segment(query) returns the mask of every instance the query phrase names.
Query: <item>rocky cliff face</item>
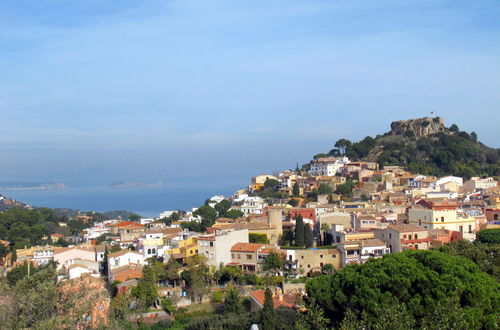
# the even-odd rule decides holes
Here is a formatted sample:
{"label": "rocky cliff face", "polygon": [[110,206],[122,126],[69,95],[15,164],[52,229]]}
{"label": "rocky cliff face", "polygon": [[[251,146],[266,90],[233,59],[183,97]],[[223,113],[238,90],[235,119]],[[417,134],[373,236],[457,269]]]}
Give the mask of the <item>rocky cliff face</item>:
{"label": "rocky cliff face", "polygon": [[398,135],[413,136],[418,138],[421,137],[439,133],[444,132],[447,130],[444,119],[440,117],[430,118],[432,117],[425,117],[423,118],[413,119],[400,121],[396,121],[391,123],[391,135]]}

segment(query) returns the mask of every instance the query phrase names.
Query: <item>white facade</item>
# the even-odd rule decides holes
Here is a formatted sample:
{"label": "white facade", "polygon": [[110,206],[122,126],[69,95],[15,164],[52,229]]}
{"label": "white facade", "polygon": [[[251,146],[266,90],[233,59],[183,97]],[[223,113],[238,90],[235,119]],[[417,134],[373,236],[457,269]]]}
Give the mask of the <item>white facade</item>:
{"label": "white facade", "polygon": [[308,174],[315,176],[335,176],[339,172],[340,168],[348,164],[349,160],[346,156],[341,158],[333,158],[329,159],[327,158],[323,159],[319,159],[312,164]]}
{"label": "white facade", "polygon": [[33,259],[36,265],[43,265],[48,263],[54,259],[54,253],[53,248],[49,246],[44,246],[46,247],[37,247],[33,253]]}
{"label": "white facade", "polygon": [[199,236],[198,238],[199,254],[205,255],[208,265],[217,267],[222,264],[224,265],[231,262],[231,247],[235,244],[240,242],[247,243],[249,238],[248,233],[248,229],[241,229],[243,230],[221,231],[217,231],[216,234]]}
{"label": "white facade", "polygon": [[[267,205],[264,200],[260,197],[254,196],[253,197],[249,197],[245,198],[243,203],[239,208],[243,213],[247,215],[250,214],[262,214],[263,210]],[[234,209],[238,209],[238,207],[234,207]]]}
{"label": "white facade", "polygon": [[119,251],[108,256],[108,268],[109,270],[123,266],[131,264],[135,264],[144,265],[145,263],[143,254],[135,251]]}

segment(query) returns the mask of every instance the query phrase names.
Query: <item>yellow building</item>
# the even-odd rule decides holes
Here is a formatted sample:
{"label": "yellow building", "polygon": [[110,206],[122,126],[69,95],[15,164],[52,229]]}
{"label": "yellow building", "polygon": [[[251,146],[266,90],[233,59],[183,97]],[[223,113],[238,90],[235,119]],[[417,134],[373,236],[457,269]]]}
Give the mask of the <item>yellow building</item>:
{"label": "yellow building", "polygon": [[409,223],[417,225],[429,229],[445,229],[453,231],[457,231],[463,234],[475,234],[477,227],[475,218],[458,212],[458,205],[447,200],[434,200],[428,199],[419,201],[415,206],[408,210],[408,215]]}
{"label": "yellow building", "polygon": [[179,246],[166,251],[165,254],[169,255],[175,259],[180,261],[183,263],[188,259],[186,258],[192,257],[198,254],[198,243],[196,237],[191,237],[187,239],[179,241]]}

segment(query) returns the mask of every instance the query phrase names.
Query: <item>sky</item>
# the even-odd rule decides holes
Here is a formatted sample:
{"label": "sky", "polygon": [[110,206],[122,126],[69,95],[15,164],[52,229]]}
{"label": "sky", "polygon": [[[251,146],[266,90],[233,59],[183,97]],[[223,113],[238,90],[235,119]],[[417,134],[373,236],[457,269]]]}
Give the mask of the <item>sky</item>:
{"label": "sky", "polygon": [[498,128],[500,117],[500,1],[382,0],[378,1],[290,0],[199,0],[85,0],[1,0],[0,8],[0,181],[61,181],[73,183],[110,183],[124,181],[169,181],[194,185],[199,182],[247,184],[251,176],[288,168],[307,162],[314,154],[330,150],[337,139],[344,137],[354,141],[389,131],[390,121],[429,116],[431,111],[464,130],[477,132],[480,140],[489,146],[500,147]]}

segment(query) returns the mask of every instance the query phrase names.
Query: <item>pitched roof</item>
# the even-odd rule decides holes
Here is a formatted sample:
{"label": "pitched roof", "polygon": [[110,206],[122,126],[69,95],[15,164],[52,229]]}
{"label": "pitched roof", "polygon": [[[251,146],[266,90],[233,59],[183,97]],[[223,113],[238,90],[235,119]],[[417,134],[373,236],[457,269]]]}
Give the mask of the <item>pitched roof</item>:
{"label": "pitched roof", "polygon": [[418,231],[416,232],[424,231],[428,231],[427,229],[417,225],[408,224],[406,225],[390,225],[387,227],[401,233],[408,232],[413,232]]}
{"label": "pitched roof", "polygon": [[110,225],[110,227],[132,227],[143,228],[144,226],[138,223],[129,221],[124,221],[114,224]]}
{"label": "pitched roof", "polygon": [[244,243],[240,242],[235,244],[231,247],[231,251],[238,252],[256,252],[263,247],[264,247],[264,244],[252,243]]}
{"label": "pitched roof", "polygon": [[122,250],[109,254],[109,256],[107,257],[111,258],[118,257],[124,255],[128,253],[139,254],[137,255],[142,255],[142,253],[136,251],[130,250]]}
{"label": "pitched roof", "polygon": [[[297,296],[299,294],[285,294],[281,295],[282,296],[282,300],[280,300],[280,296],[279,296],[273,295],[273,300],[275,310],[276,309],[280,307],[283,307],[292,308],[296,306]],[[265,297],[265,290],[256,290],[251,292],[250,293],[251,297],[262,307],[264,305]]]}

